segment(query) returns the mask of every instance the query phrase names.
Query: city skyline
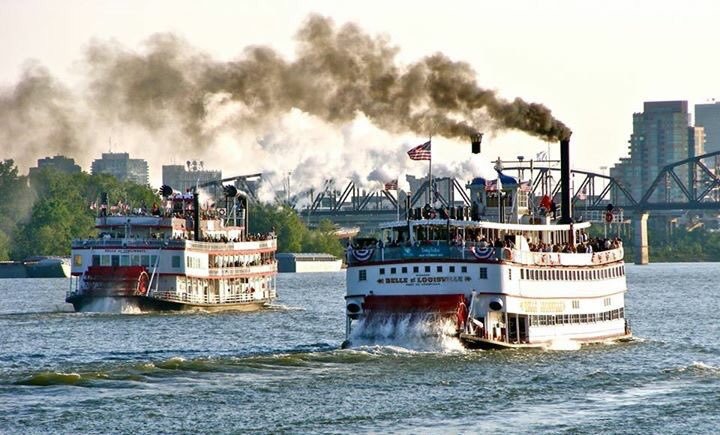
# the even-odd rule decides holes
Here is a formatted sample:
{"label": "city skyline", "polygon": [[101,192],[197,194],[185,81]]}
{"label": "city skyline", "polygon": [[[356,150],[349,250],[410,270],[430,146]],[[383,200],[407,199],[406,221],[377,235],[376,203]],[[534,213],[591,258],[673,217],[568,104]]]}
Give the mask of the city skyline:
{"label": "city skyline", "polygon": [[[63,3],[41,1],[9,2],[0,23],[0,36],[13,43],[0,47],[0,84],[4,97],[14,92],[29,58],[48,69],[49,74],[71,89],[83,84],[83,60],[92,41],[111,42],[129,53],[143,53],[152,34],[169,32],[212,58],[224,61],[241,58],[245,47],[257,45],[269,46],[286,59],[292,59],[298,49],[295,34],[312,12],[330,18],[338,28],[350,22],[372,37],[384,38],[395,48],[398,65],[407,65],[439,51],[455,62],[468,62],[479,85],[509,100],[517,98],[547,106],[555,117],[571,127],[574,167],[599,172],[627,156],[633,113],[641,112],[645,101],[687,100],[691,108],[720,94],[720,85],[716,80],[718,66],[712,57],[713,19],[718,8],[713,2],[697,2],[690,8],[678,2],[607,2],[600,7],[576,2],[450,2],[441,9],[433,2],[416,2],[410,7],[377,2],[353,3],[315,2],[308,6],[287,2],[216,2],[202,9],[189,2]],[[178,155],[178,160],[200,159],[228,174],[262,169],[247,165],[266,160],[276,166],[275,171],[283,176],[290,170],[314,182],[310,168],[325,167],[330,171],[348,168],[334,162],[347,159],[350,147],[369,155],[394,146],[397,157],[424,139],[417,134],[380,132],[367,118],[325,132],[324,126],[304,113],[286,112],[264,135],[218,136],[216,143],[193,155]],[[521,133],[487,132],[483,140],[483,163],[524,155],[528,158],[549,150],[551,159],[558,156],[556,145]],[[96,131],[97,139],[87,145],[98,155],[109,135],[121,145],[116,149],[155,163],[156,155],[176,154],[168,151],[151,151],[153,147],[172,147],[153,135],[116,124],[113,130]],[[469,141],[434,137],[433,150],[439,150],[433,161],[446,166],[469,159]],[[348,177],[393,178],[399,172],[421,174],[423,169],[403,162],[392,165],[385,171],[373,172],[371,160],[357,157],[361,169]],[[272,159],[273,152],[287,156],[287,160],[304,163],[301,168]],[[687,68],[693,58],[703,58],[703,68]],[[158,182],[160,169],[152,167],[151,184]],[[3,151],[2,158],[14,158],[12,147]],[[87,156],[77,156],[82,167],[88,167]],[[54,150],[35,159],[63,151]],[[340,143],[348,150],[333,149]]]}

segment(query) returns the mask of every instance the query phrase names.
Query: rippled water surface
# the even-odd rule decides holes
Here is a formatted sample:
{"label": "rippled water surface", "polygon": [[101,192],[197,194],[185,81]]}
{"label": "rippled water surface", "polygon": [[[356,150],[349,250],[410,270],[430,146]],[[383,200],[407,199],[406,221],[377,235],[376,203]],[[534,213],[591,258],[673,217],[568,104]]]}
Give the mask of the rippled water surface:
{"label": "rippled water surface", "polygon": [[128,307],[126,313],[76,314],[63,300],[69,281],[61,279],[0,280],[0,433],[367,433],[590,432],[623,433],[717,433],[720,422],[720,364],[718,264],[655,264],[647,266],[628,266],[627,312],[637,339],[632,343],[592,346],[573,351],[464,351],[452,337],[426,337],[427,330],[402,330],[389,339],[366,340],[349,350],[338,349],[344,337],[344,274],[280,274],[278,281],[279,298],[274,308],[258,313],[186,313],[140,314]]}

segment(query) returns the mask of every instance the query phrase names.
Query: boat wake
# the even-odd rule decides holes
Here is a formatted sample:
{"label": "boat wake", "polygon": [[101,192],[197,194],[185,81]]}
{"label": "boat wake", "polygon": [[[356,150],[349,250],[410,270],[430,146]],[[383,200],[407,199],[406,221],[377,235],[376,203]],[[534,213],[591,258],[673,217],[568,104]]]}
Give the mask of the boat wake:
{"label": "boat wake", "polygon": [[126,299],[108,297],[104,298],[98,298],[93,300],[83,307],[82,312],[100,312],[109,313],[132,314],[141,314],[142,312],[139,306],[135,303]]}
{"label": "boat wake", "polygon": [[580,349],[582,345],[578,342],[567,338],[556,338],[546,345],[543,349],[547,351],[575,351]]}
{"label": "boat wake", "polygon": [[375,347],[379,346],[396,348],[402,348],[414,351],[445,352],[464,351],[464,348],[456,335],[456,324],[454,318],[444,317],[428,314],[389,314],[369,316],[355,324],[349,340],[349,346],[353,348],[364,347]]}

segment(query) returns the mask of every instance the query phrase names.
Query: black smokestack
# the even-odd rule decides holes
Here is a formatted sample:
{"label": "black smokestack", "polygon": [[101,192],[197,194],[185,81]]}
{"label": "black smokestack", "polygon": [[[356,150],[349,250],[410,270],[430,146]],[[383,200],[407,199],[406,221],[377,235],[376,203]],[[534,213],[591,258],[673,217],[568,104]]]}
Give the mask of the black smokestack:
{"label": "black smokestack", "polygon": [[564,224],[568,224],[572,222],[570,187],[570,141],[569,136],[560,140],[561,178],[561,218],[559,223]]}
{"label": "black smokestack", "polygon": [[193,222],[194,240],[196,241],[200,241],[200,212],[199,195],[197,192],[193,192],[193,214],[194,224]]}
{"label": "black smokestack", "polygon": [[470,135],[471,141],[471,150],[473,154],[479,154],[481,151],[481,143],[483,135],[483,133],[477,133]]}

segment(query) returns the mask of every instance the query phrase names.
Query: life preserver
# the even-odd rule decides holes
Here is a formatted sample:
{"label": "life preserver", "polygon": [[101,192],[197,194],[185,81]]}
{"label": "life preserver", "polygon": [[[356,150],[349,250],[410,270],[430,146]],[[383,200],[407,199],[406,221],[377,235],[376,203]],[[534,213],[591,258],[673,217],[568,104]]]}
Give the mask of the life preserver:
{"label": "life preserver", "polygon": [[225,216],[226,212],[227,211],[223,208],[222,208],[218,210],[219,215],[221,216]]}
{"label": "life preserver", "polygon": [[459,330],[463,330],[467,319],[468,313],[467,307],[464,301],[461,301],[458,306],[457,313],[456,312],[457,318],[457,329]]}
{"label": "life preserver", "polygon": [[148,287],[149,278],[147,273],[145,271],[141,272],[138,278],[137,288],[136,289],[137,293],[141,295],[145,295],[147,293]]}

